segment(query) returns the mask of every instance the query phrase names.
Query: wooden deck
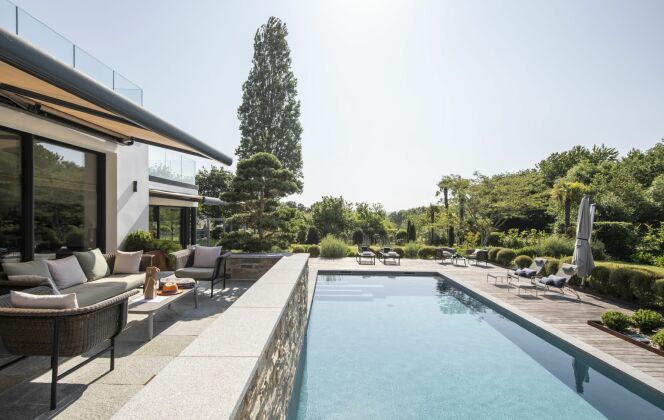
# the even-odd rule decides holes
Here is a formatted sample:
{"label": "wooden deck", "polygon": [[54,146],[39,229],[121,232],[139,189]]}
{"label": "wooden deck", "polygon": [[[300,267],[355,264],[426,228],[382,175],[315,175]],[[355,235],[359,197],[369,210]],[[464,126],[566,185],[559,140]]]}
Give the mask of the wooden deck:
{"label": "wooden deck", "polygon": [[317,258],[310,260],[310,281],[315,281],[314,273],[320,270],[350,270],[413,271],[418,270],[439,272],[462,284],[491,296],[494,300],[506,303],[534,317],[639,370],[664,384],[664,357],[648,351],[611,335],[587,324],[587,320],[599,320],[602,313],[609,310],[617,310],[630,314],[635,309],[610,300],[605,300],[589,294],[581,293],[582,302],[577,301],[574,296],[564,296],[554,291],[536,296],[532,290],[523,291],[518,296],[514,287],[509,291],[504,283],[494,284],[493,280],[486,282],[486,273],[491,272],[506,272],[501,268],[497,267],[454,266],[448,263],[444,265],[431,261],[401,259],[401,266],[385,265],[377,261],[375,265],[359,265],[352,259],[330,260]]}

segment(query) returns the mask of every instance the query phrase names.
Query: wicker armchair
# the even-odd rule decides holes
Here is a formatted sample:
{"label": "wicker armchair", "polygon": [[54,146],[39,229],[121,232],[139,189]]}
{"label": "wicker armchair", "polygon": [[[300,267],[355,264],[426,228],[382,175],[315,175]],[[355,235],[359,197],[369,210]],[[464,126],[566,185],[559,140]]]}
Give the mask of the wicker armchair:
{"label": "wicker armchair", "polygon": [[199,268],[193,267],[194,259],[195,249],[185,249],[168,254],[175,260],[175,276],[181,278],[193,278],[196,282],[201,281],[210,281],[211,285],[210,289],[210,297],[213,297],[214,289],[214,284],[217,279],[221,277],[222,281],[222,286],[225,290],[226,270],[226,260],[233,254],[230,252],[226,252],[222,250],[221,254],[215,261],[214,267],[210,268]]}
{"label": "wicker armchair", "polygon": [[469,260],[473,260],[475,261],[475,265],[479,265],[480,262],[484,262],[485,266],[488,266],[488,250],[482,250],[478,249],[476,250],[468,250],[467,253],[466,258]]}
{"label": "wicker armchair", "polygon": [[[3,368],[27,356],[50,356],[52,373],[50,404],[51,411],[57,406],[57,382],[64,377],[110,350],[110,371],[114,369],[115,338],[122,332],[127,322],[127,307],[129,297],[138,293],[138,290],[132,290],[93,305],[75,309],[52,310],[48,309],[27,309],[10,307],[9,296],[0,297],[0,338],[5,351],[11,355],[20,357],[3,366]],[[94,354],[81,363],[58,375],[58,358],[77,356],[89,351],[106,340],[110,340],[109,346]],[[32,294],[50,294],[52,289],[45,287],[30,289]]]}

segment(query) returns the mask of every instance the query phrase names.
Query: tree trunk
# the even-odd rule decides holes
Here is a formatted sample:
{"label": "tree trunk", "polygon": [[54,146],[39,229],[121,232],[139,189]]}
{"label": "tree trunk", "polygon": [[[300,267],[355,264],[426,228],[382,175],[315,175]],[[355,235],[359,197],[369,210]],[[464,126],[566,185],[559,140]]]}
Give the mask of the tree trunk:
{"label": "tree trunk", "polygon": [[565,230],[564,234],[568,234],[569,229],[570,225],[571,205],[571,198],[570,200],[569,198],[565,200],[564,211],[564,222]]}

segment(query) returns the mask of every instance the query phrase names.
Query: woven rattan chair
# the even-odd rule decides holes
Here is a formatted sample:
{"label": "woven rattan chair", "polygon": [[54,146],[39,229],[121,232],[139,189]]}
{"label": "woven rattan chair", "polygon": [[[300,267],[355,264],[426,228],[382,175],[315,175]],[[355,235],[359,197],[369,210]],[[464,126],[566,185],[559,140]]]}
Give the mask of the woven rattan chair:
{"label": "woven rattan chair", "polygon": [[233,253],[222,250],[220,255],[216,260],[213,268],[199,268],[193,267],[194,259],[195,249],[185,249],[168,254],[175,260],[175,276],[181,278],[193,278],[196,282],[203,281],[209,281],[211,284],[210,297],[213,298],[214,288],[214,283],[218,278],[222,278],[222,288],[225,289],[226,279],[226,261]]}
{"label": "woven rattan chair", "polygon": [[[138,293],[138,290],[132,290],[95,304],[81,308],[56,310],[48,309],[27,309],[11,307],[8,295],[0,298],[0,337],[6,353],[20,357],[2,366],[4,368],[27,356],[49,356],[51,360],[52,379],[51,384],[50,409],[55,410],[57,403],[57,384],[59,380],[110,350],[110,371],[114,370],[115,339],[123,330],[127,322],[127,307],[129,297]],[[91,350],[108,339],[109,345],[79,364],[60,374],[58,372],[58,358],[79,356]],[[51,294],[52,290],[46,286],[27,290],[32,294]]]}

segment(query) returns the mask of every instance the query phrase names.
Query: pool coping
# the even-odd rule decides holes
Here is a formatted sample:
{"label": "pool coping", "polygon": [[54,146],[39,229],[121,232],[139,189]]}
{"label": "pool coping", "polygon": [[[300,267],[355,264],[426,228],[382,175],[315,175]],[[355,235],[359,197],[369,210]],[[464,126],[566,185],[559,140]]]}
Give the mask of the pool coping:
{"label": "pool coping", "polygon": [[[313,269],[310,274],[314,276],[316,285],[318,275],[365,275],[406,276],[425,275],[439,277],[448,281],[466,293],[488,305],[493,309],[498,308],[499,313],[539,336],[548,338],[553,344],[565,351],[566,348],[576,350],[591,359],[603,368],[605,372],[600,372],[613,380],[619,380],[632,391],[636,391],[641,395],[647,395],[655,399],[664,400],[664,382],[660,381],[645,373],[575,337],[560,330],[552,325],[533,316],[503,301],[498,301],[492,296],[469,285],[464,284],[450,277],[447,273],[431,270],[409,270],[405,271],[389,270],[345,269],[341,270],[325,269]],[[309,313],[313,304],[313,299],[311,299]]]}

